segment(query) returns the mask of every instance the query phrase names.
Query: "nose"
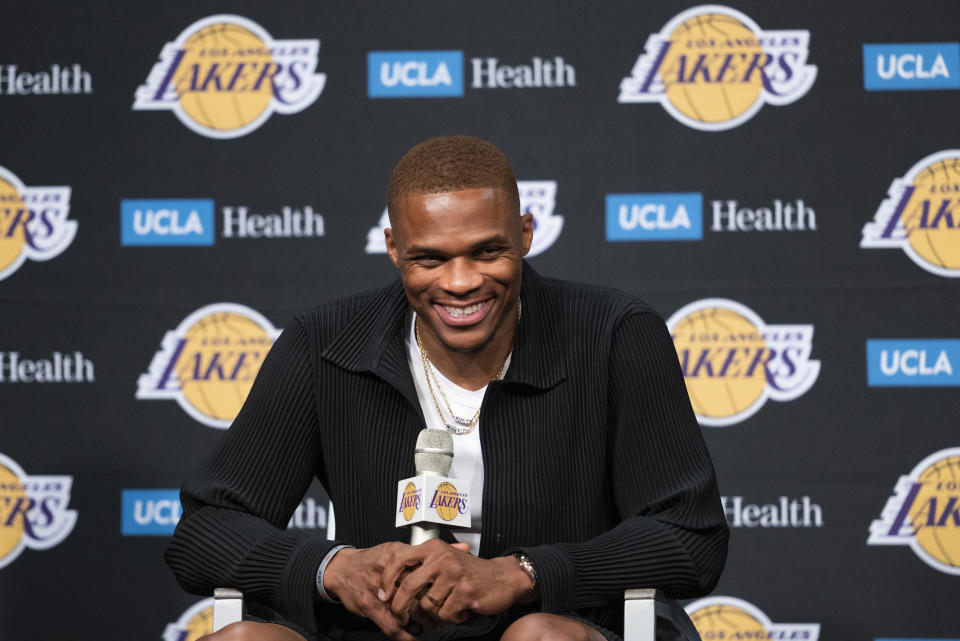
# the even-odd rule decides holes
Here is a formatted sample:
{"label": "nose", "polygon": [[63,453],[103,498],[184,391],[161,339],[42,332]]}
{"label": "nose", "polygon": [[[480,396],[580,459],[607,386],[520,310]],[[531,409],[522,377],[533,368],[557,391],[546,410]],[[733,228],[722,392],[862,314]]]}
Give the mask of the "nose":
{"label": "nose", "polygon": [[446,262],[442,280],[439,284],[442,289],[451,295],[461,297],[468,295],[481,287],[484,279],[481,274],[476,268],[473,261],[466,257],[454,257]]}

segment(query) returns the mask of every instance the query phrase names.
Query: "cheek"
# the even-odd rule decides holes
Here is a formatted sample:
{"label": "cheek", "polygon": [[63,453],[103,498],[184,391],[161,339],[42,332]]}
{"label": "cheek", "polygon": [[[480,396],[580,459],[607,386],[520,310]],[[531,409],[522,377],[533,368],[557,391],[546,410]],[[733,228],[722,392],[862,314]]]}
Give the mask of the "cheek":
{"label": "cheek", "polygon": [[433,279],[430,275],[422,273],[422,270],[412,269],[407,269],[402,272],[402,283],[409,296],[414,297],[418,297],[424,294],[431,286]]}
{"label": "cheek", "polygon": [[519,288],[521,280],[521,263],[518,261],[503,261],[499,264],[493,265],[487,273],[489,277],[495,280],[502,286],[508,288]]}

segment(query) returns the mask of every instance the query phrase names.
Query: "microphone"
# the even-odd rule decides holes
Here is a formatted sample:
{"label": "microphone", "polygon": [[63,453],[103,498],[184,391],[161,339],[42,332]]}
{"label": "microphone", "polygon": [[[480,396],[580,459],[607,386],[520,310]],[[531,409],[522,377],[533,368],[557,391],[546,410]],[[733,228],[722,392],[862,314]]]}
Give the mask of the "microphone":
{"label": "microphone", "polygon": [[451,467],[454,454],[454,446],[451,434],[445,430],[423,429],[418,435],[414,457],[416,474],[433,474],[446,477]]}
{"label": "microphone", "polygon": [[395,518],[397,527],[411,526],[410,544],[416,545],[440,536],[441,526],[471,527],[470,504],[470,482],[447,477],[452,464],[454,450],[452,436],[446,430],[423,429],[418,436],[414,458],[417,476],[399,481],[397,492],[397,509]]}
{"label": "microphone", "polygon": [[[445,430],[438,430],[426,428],[420,431],[417,439],[414,457],[416,471],[417,475],[447,476],[451,467],[454,453],[453,440],[451,434]],[[411,525],[411,532],[410,545],[417,545],[426,541],[440,536],[440,526],[433,523],[426,523],[422,525]]]}

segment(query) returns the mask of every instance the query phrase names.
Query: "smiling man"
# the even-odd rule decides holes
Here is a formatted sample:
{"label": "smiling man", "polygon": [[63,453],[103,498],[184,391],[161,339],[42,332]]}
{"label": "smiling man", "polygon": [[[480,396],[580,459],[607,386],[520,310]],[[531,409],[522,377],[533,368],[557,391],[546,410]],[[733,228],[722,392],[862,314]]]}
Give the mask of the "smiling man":
{"label": "smiling man", "polygon": [[[410,150],[392,172],[387,199],[392,227],[385,232],[389,257],[401,272],[399,283],[320,306],[298,315],[278,338],[233,426],[182,490],[184,512],[166,556],[184,588],[205,595],[218,585],[241,588],[257,621],[234,624],[211,639],[395,639],[614,640],[621,634],[623,589],[654,586],[676,597],[700,596],[716,585],[726,557],[727,532],[713,470],[688,399],[672,341],[660,317],[636,297],[609,289],[543,278],[522,261],[532,242],[532,217],[520,213],[516,181],[507,159],[492,145],[468,136],[429,139]],[[423,426],[453,433],[455,453],[451,476],[472,481],[472,525],[468,530],[412,547],[394,524],[396,481],[413,475],[412,451]],[[312,479],[319,477],[337,508],[338,541],[326,541],[283,529]]]}

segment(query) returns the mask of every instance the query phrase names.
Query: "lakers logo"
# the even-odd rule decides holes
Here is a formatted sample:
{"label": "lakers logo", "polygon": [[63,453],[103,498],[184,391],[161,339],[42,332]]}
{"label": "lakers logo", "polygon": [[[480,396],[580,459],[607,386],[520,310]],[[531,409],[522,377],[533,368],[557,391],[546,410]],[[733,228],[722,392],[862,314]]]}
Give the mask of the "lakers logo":
{"label": "lakers logo", "polygon": [[206,306],[190,314],[175,330],[167,332],[158,351],[151,362],[148,372],[140,376],[136,398],[174,400],[193,418],[208,426],[224,429],[233,421],[246,398],[262,362],[279,332],[265,317],[249,307],[228,303],[219,303]]}
{"label": "lakers logo", "polygon": [[438,516],[445,521],[450,521],[466,511],[467,507],[467,502],[466,497],[460,495],[454,486],[448,482],[443,482],[436,489],[429,505],[430,509],[435,509]]}
{"label": "lakers logo", "polygon": [[895,487],[895,493],[888,501],[879,518],[871,523],[868,545],[908,545],[920,559],[935,569],[948,574],[960,575],[960,447],[941,450],[929,456],[915,466],[909,475],[901,476]]}
{"label": "lakers logo", "polygon": [[406,521],[410,521],[421,504],[421,492],[414,483],[407,483],[404,490],[401,502],[400,511]]}
{"label": "lakers logo", "polygon": [[745,420],[758,411],[769,398],[778,401],[793,400],[806,392],[815,382],[820,370],[820,361],[811,360],[813,325],[768,325],[752,310],[732,300],[716,298],[700,300],[689,304],[674,313],[667,322],[675,343],[691,402],[700,424],[708,426],[728,426]]}
{"label": "lakers logo", "polygon": [[0,165],[0,281],[12,274],[28,259],[36,261],[46,261],[58,256],[70,245],[76,234],[77,222],[68,219],[71,189],[65,186],[47,187],[27,187],[11,172]]}
{"label": "lakers logo", "polygon": [[12,563],[24,549],[45,550],[53,547],[61,542],[71,533],[77,518],[77,512],[68,508],[72,484],[72,476],[28,475],[11,459],[0,453],[0,568]]}
{"label": "lakers logo", "polygon": [[201,637],[213,633],[213,598],[205,598],[189,608],[173,623],[167,625],[162,637],[163,641],[195,641]]}
{"label": "lakers logo", "polygon": [[559,236],[562,230],[564,220],[562,216],[554,214],[557,185],[556,181],[517,181],[522,214],[530,213],[533,218],[533,237],[527,257],[533,257],[543,252],[551,246]]}
{"label": "lakers logo", "polygon": [[917,163],[901,178],[894,179],[888,191],[888,198],[881,203],[872,222],[867,223],[862,230],[861,248],[898,248],[903,250],[912,261],[929,272],[944,277],[960,277],[960,149],[939,152],[926,157]]}
{"label": "lakers logo", "polygon": [[820,624],[785,624],[772,622],[766,614],[749,602],[731,597],[708,597],[689,604],[685,608],[700,636],[703,641],[753,641],[765,639],[790,639],[798,641],[818,641]]}
{"label": "lakers logo", "polygon": [[137,89],[133,110],[171,110],[187,127],[204,136],[222,139],[243,136],[260,127],[273,113],[290,114],[302,111],[316,100],[324,88],[326,76],[316,71],[320,40],[276,40],[258,24],[237,15],[214,15],[189,25],[174,41],[165,45],[146,82]]}
{"label": "lakers logo", "polygon": [[753,117],[764,104],[783,105],[792,103],[807,93],[816,78],[818,68],[807,64],[810,34],[805,30],[763,30],[742,12],[720,5],[702,5],[684,11],[668,22],[660,32],[649,36],[643,53],[638,58],[630,75],[621,82],[618,102],[623,103],[643,103],[658,102],[675,118],[687,126],[706,131],[726,130],[738,126]]}

